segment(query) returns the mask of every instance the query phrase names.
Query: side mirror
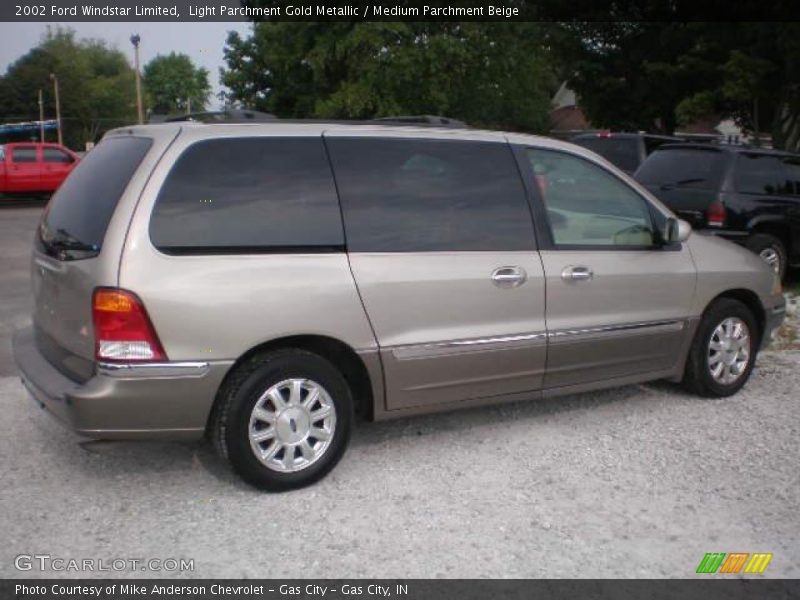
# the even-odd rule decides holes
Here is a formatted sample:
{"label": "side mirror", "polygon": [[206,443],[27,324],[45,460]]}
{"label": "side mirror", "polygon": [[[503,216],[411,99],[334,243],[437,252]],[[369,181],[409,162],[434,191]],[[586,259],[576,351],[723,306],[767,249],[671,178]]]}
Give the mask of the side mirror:
{"label": "side mirror", "polygon": [[691,234],[692,228],[690,224],[682,219],[668,218],[666,222],[663,238],[666,242],[675,242],[679,243],[687,240]]}

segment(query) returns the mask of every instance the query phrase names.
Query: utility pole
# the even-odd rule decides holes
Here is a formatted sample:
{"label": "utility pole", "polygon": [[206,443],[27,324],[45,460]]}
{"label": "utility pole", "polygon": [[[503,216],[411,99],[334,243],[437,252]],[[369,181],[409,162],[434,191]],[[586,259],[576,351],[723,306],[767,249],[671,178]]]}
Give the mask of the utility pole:
{"label": "utility pole", "polygon": [[134,55],[135,71],[137,110],[139,124],[144,124],[144,118],[142,98],[141,81],[140,71],[139,52],[140,37],[138,34],[134,34],[129,38],[134,47]]}
{"label": "utility pole", "polygon": [[56,108],[57,133],[59,145],[63,145],[62,127],[61,118],[60,103],[59,90],[59,86],[57,77],[55,73],[51,73],[50,77],[53,82],[54,86],[54,92]]}
{"label": "utility pole", "polygon": [[38,92],[39,119],[40,125],[40,142],[44,143],[45,139],[44,134],[44,124],[43,101],[43,93],[41,89],[39,89]]}

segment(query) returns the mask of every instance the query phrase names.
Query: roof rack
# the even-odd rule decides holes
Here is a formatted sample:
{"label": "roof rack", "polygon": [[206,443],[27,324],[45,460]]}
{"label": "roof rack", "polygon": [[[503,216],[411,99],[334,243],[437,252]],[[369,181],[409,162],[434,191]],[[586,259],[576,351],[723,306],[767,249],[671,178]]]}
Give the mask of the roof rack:
{"label": "roof rack", "polygon": [[390,124],[389,123],[409,125],[427,125],[452,128],[467,128],[468,126],[465,122],[458,120],[440,116],[430,115],[408,115],[404,116],[396,116],[384,117],[373,119],[374,122]]}
{"label": "roof rack", "polygon": [[162,122],[175,122],[194,121],[206,123],[222,122],[231,123],[242,123],[277,120],[277,116],[267,113],[246,109],[227,109],[220,111],[215,111],[197,112],[181,115],[167,116]]}
{"label": "roof rack", "polygon": [[427,127],[438,127],[458,129],[465,129],[469,127],[465,122],[446,117],[429,115],[416,115],[381,117],[369,120],[311,119],[282,119],[272,114],[248,109],[227,109],[218,111],[197,112],[178,115],[151,115],[150,123],[196,122],[205,123],[231,123],[235,124],[264,122],[308,124],[315,123],[331,123],[349,125],[373,125]]}

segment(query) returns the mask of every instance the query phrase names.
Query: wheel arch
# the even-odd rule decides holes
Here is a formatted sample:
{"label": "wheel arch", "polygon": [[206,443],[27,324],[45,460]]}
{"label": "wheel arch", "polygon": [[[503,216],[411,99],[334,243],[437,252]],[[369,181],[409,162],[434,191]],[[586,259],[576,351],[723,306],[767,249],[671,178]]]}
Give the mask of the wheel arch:
{"label": "wheel arch", "polygon": [[704,315],[712,305],[718,300],[723,298],[727,298],[739,301],[750,309],[756,320],[758,327],[758,345],[755,347],[759,347],[766,325],[766,311],[760,300],[758,295],[753,291],[746,288],[734,288],[725,291],[717,295],[709,302],[704,310]]}
{"label": "wheel arch", "polygon": [[777,238],[783,243],[788,257],[791,257],[797,249],[793,246],[792,231],[790,224],[780,217],[766,217],[764,218],[757,218],[749,223],[748,228],[752,235],[761,234],[766,234],[771,235]]}
{"label": "wheel arch", "polygon": [[292,335],[267,341],[251,348],[242,354],[227,371],[217,391],[206,425],[207,431],[213,422],[215,412],[220,402],[220,392],[241,366],[257,355],[284,349],[298,349],[316,354],[327,360],[342,373],[352,392],[356,412],[369,420],[373,420],[375,396],[373,389],[373,377],[361,356],[349,345],[335,338],[319,335]]}

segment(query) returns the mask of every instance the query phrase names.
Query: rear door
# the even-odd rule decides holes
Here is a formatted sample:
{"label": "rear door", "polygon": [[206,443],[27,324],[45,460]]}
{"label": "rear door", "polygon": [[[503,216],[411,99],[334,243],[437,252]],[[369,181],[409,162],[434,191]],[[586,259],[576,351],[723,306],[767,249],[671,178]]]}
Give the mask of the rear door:
{"label": "rear door", "polygon": [[535,246],[532,218],[522,182],[508,144],[499,136],[473,141],[446,135],[423,139],[401,132],[355,133],[352,129],[325,134],[340,196],[351,268],[379,345],[384,369],[388,410],[405,409],[538,390],[542,385],[546,348],[543,271]]}
{"label": "rear door", "polygon": [[660,246],[657,231],[665,226],[666,217],[635,190],[604,167],[583,157],[558,150],[531,147],[519,151],[522,167],[529,172],[529,181],[536,182],[540,248],[547,285],[547,325],[549,340],[545,388],[554,388],[669,371],[675,367],[681,343],[686,336],[696,278],[695,267],[687,247],[680,244]]}
{"label": "rear door", "polygon": [[72,155],[60,148],[52,146],[43,146],[42,151],[41,175],[42,191],[55,191],[61,184],[70,172],[75,161]]}
{"label": "rear door", "polygon": [[41,169],[39,148],[34,144],[16,144],[11,146],[10,159],[7,173],[10,192],[35,192],[41,190]]}

